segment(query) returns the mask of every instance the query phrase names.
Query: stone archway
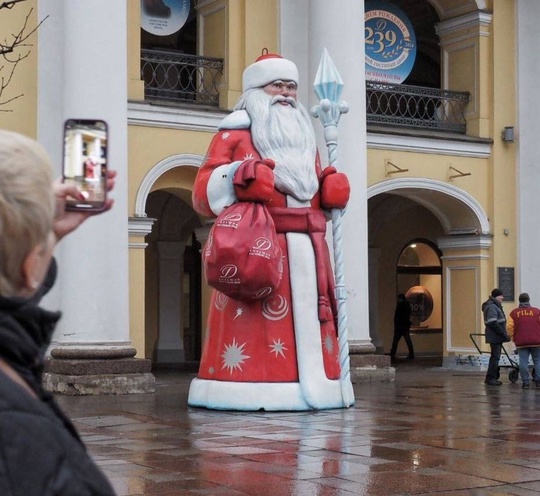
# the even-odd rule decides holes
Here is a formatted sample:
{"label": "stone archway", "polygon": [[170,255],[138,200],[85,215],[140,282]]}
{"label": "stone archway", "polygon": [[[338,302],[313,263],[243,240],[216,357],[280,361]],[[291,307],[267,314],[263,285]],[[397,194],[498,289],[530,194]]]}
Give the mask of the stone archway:
{"label": "stone archway", "polygon": [[479,10],[487,10],[487,4],[486,0],[427,0],[437,12],[441,19],[444,20],[473,12]]}
{"label": "stone archway", "polygon": [[157,180],[168,171],[180,167],[188,166],[191,167],[200,167],[204,159],[204,156],[192,154],[179,154],[168,157],[154,165],[145,176],[138,190],[135,203],[135,217],[146,217],[146,213],[145,209],[148,196]]}
{"label": "stone archway", "polygon": [[475,198],[464,190],[443,182],[420,178],[405,178],[389,180],[376,184],[368,188],[367,196],[368,200],[376,195],[387,193],[410,199],[424,206],[434,214],[444,227],[446,235],[457,234],[489,234],[490,230],[489,220],[483,208]]}

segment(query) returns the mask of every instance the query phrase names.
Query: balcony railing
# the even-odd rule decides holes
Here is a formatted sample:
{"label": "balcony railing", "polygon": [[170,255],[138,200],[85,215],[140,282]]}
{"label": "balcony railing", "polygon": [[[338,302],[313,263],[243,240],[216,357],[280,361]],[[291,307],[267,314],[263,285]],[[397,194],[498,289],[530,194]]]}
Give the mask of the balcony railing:
{"label": "balcony railing", "polygon": [[373,82],[369,81],[366,84],[366,105],[367,123],[388,126],[396,126],[439,130],[466,134],[465,109],[469,101],[469,93],[415,86]]}
{"label": "balcony railing", "polygon": [[144,81],[145,87],[145,100],[162,100],[172,102],[178,102],[215,106],[219,106],[219,96],[218,87],[223,71],[223,59],[183,54],[175,51],[148,49],[142,49],[141,54],[141,77]]}
{"label": "balcony railing", "polygon": [[[367,123],[395,127],[406,127],[447,131],[466,134],[466,124],[464,113],[469,100],[469,92],[457,92],[425,87],[366,81],[366,105]],[[141,54],[141,76],[145,85],[145,100],[160,100],[179,103],[190,103],[217,107],[219,103],[218,85],[223,74],[223,59],[188,55],[173,51],[149,49],[142,49]]]}

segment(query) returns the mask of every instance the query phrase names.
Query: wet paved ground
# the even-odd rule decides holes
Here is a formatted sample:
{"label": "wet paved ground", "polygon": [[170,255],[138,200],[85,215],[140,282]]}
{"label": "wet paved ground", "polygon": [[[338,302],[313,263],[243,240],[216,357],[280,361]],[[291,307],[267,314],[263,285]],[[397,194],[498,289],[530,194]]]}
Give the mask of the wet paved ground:
{"label": "wet paved ground", "polygon": [[230,413],[188,408],[186,402],[188,387],[193,374],[171,371],[157,372],[157,392],[153,395],[86,397],[59,397],[61,405],[75,421],[92,455],[110,479],[119,495],[173,496],[184,495],[315,495],[319,496],[342,495],[388,496],[392,495],[487,496],[540,494],[540,390],[522,390],[519,383],[510,384],[505,373],[501,387],[484,386],[483,373],[442,370],[424,363],[397,362],[395,383],[355,384],[356,404],[351,409],[297,413]]}

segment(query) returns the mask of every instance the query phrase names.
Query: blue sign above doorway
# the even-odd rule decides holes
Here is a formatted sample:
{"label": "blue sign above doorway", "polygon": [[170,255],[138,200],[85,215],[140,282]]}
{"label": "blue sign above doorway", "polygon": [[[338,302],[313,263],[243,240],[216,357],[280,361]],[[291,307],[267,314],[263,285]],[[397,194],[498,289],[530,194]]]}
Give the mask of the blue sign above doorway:
{"label": "blue sign above doorway", "polygon": [[378,0],[368,0],[365,5],[365,68],[366,80],[371,81],[399,84],[405,80],[413,68],[416,56],[416,38],[412,24],[404,12],[392,3]]}

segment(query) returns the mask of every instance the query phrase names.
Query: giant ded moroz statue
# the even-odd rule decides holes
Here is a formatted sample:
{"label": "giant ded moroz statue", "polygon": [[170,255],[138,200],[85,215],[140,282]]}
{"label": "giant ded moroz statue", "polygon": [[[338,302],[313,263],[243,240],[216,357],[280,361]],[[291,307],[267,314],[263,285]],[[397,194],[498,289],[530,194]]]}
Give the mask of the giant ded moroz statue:
{"label": "giant ded moroz statue", "polygon": [[[188,401],[191,406],[228,410],[304,410],[348,407],[354,402],[342,395],[337,329],[337,314],[333,274],[325,235],[329,209],[344,209],[351,193],[347,177],[331,166],[322,169],[310,116],[297,100],[298,70],[293,62],[277,55],[263,54],[243,72],[243,92],[232,113],[222,121],[196,178],[193,193],[193,207],[203,216],[216,217],[228,207],[239,202],[263,203],[274,221],[283,262],[281,282],[274,291],[261,297],[236,299],[214,289],[212,294],[205,339],[198,376],[191,382]],[[239,239],[247,233],[233,233]]]}

